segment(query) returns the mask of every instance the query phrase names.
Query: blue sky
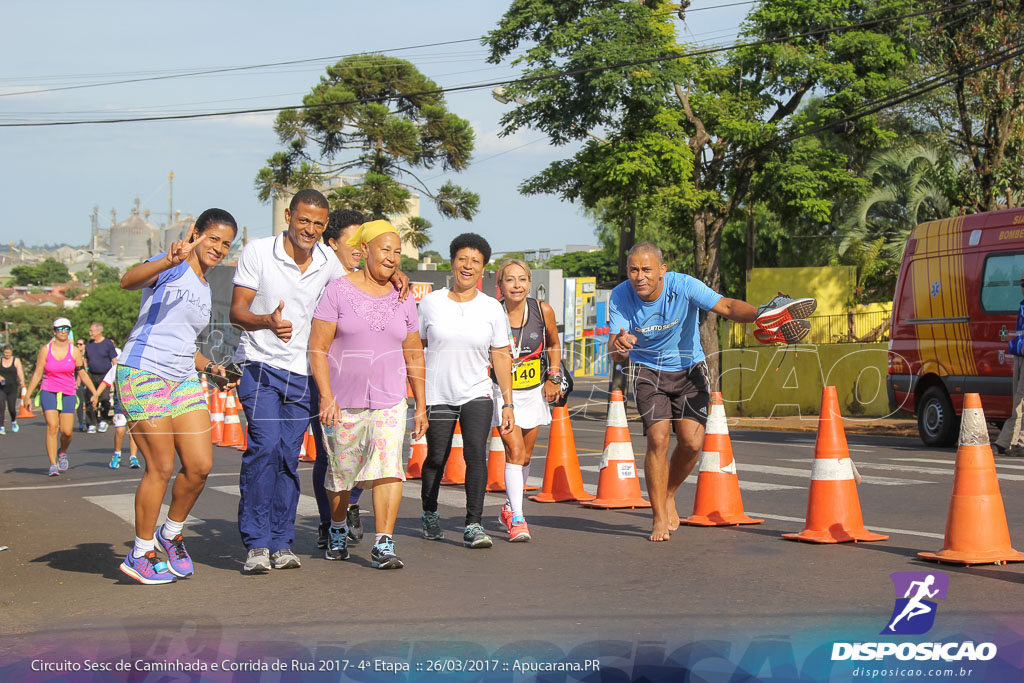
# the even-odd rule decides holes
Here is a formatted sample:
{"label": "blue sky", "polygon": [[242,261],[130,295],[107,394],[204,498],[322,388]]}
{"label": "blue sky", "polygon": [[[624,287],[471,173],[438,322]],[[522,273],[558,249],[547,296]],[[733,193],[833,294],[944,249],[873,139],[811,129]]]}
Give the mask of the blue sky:
{"label": "blue sky", "polygon": [[[475,42],[391,52],[395,48],[474,38],[492,29],[509,4],[504,2],[393,2],[378,0],[372,3],[259,2],[89,3],[8,3],[4,9],[6,32],[0,51],[5,69],[0,78],[0,123],[98,118],[111,115],[140,116],[298,104],[333,59],[286,67],[47,92],[41,90],[201,70],[382,51],[408,59],[443,87],[515,77],[511,67],[486,64],[484,48]],[[167,219],[169,171],[174,170],[174,207],[195,214],[211,206],[226,208],[248,229],[250,238],[270,234],[271,208],[255,199],[252,178],[277,147],[272,113],[189,121],[0,129],[0,147],[4,151],[0,174],[6,209],[0,223],[0,243],[23,240],[28,244],[87,242],[92,206],[99,205],[102,226],[108,224],[112,207],[123,220],[137,195],[159,225]],[[472,167],[451,179],[481,195],[481,210],[472,223],[442,219],[426,201],[421,214],[433,222],[431,249],[442,251],[454,235],[470,229],[486,236],[496,251],[562,247],[568,243],[595,243],[593,225],[571,204],[554,197],[523,197],[515,190],[521,181],[572,150],[550,147],[541,133],[528,130],[500,139],[498,121],[504,109],[485,89],[448,95],[449,108],[472,123],[478,137]],[[732,38],[749,5],[692,13],[686,27],[693,42],[723,42]],[[726,0],[694,0],[691,9],[721,4]],[[440,172],[424,174],[435,188],[446,180]]]}

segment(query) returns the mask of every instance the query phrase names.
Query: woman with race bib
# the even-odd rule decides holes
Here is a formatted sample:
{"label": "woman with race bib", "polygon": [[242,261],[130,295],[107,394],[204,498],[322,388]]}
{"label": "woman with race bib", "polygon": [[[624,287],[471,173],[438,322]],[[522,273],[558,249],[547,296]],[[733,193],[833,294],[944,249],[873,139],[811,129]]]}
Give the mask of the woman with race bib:
{"label": "woman with race bib", "polygon": [[[507,498],[500,512],[499,521],[508,530],[510,542],[526,542],[532,538],[523,513],[523,503],[531,456],[538,434],[538,426],[551,424],[550,403],[560,397],[562,377],[560,367],[561,350],[554,311],[548,304],[529,297],[531,274],[528,264],[516,259],[503,261],[498,273],[498,285],[502,298],[510,340],[515,427],[507,434],[502,435],[506,458],[505,479]],[[500,423],[499,401],[495,400],[494,423]],[[494,385],[495,396],[500,395],[498,387]]]}

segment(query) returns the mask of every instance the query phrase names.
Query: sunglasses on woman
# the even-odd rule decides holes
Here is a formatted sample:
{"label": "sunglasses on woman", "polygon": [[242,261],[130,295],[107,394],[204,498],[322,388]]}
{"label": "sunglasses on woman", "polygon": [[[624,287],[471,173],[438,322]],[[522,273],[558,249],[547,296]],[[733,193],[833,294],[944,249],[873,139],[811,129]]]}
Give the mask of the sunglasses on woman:
{"label": "sunglasses on woman", "polygon": [[70,332],[71,328],[67,326],[61,326],[59,327],[55,327],[53,328],[55,332]]}

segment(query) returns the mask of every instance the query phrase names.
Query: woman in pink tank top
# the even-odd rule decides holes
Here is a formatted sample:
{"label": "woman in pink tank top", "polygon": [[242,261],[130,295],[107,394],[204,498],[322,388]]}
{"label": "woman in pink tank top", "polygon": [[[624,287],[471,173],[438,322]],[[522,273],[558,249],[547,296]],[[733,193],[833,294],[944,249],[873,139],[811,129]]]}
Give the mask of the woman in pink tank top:
{"label": "woman in pink tank top", "polygon": [[24,401],[26,406],[30,405],[31,397],[38,385],[40,389],[40,406],[43,411],[47,427],[45,442],[47,454],[50,464],[48,476],[57,476],[68,469],[67,451],[73,435],[76,401],[76,374],[90,390],[96,390],[84,366],[84,360],[81,354],[69,340],[71,325],[69,319],[61,317],[53,322],[54,338],[40,349],[37,355],[34,372],[28,386]]}

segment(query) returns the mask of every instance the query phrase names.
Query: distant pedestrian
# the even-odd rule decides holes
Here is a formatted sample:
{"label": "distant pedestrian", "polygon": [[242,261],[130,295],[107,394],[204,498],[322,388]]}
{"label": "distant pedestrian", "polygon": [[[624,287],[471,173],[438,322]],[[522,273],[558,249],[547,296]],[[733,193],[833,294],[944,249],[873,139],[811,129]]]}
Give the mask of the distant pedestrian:
{"label": "distant pedestrian", "polygon": [[[76,390],[77,394],[76,411],[75,411],[79,432],[86,432],[88,427],[88,422],[86,412],[86,408],[90,403],[91,393],[82,381],[76,376]],[[81,338],[75,340],[75,346],[78,351],[84,358],[85,350],[85,339]],[[87,361],[86,363],[86,369],[88,372]]]}
{"label": "distant pedestrian", "polygon": [[[1011,416],[1005,421],[993,446],[996,454],[1019,457],[1024,456],[1024,434],[1022,430],[1024,410],[1024,298],[1019,305],[1016,327],[1016,333],[1008,340],[1008,351],[1013,359],[1013,380],[1012,387],[1013,391],[1011,411]],[[1024,274],[1020,281],[1020,286],[1024,291]]]}
{"label": "distant pedestrian", "polygon": [[[112,405],[114,413],[113,418],[114,431],[113,454],[108,466],[112,469],[118,469],[120,465],[123,442],[127,432],[127,420],[116,389],[116,364],[108,372],[89,400],[94,407],[97,405],[100,393],[104,387],[111,389],[113,398]],[[128,433],[130,449],[129,469],[137,469],[141,466],[137,456],[138,448],[134,438]],[[119,348],[117,352],[119,356],[121,352]]]}
{"label": "distant pedestrian", "polygon": [[[184,545],[182,531],[184,523],[205,486],[212,464],[211,422],[206,400],[197,372],[226,376],[225,368],[208,360],[197,348],[197,338],[211,321],[211,292],[206,273],[225,258],[238,231],[235,219],[225,210],[213,208],[202,212],[184,240],[174,242],[167,253],[159,254],[126,272],[120,283],[125,290],[142,290],[138,319],[120,355],[115,377],[120,402],[146,465],[135,495],[135,541],[119,570],[143,584],[165,584],[194,573],[194,564]],[[156,528],[163,500],[171,477],[175,478],[171,501],[164,524]],[[166,562],[158,558],[157,543],[166,555]],[[182,467],[174,474],[175,452]]]}
{"label": "distant pedestrian", "polygon": [[14,356],[12,347],[8,345],[3,348],[2,357],[0,361],[0,435],[6,434],[6,429],[4,424],[5,410],[9,413],[11,420],[11,429],[14,434],[20,430],[17,421],[17,411],[20,393],[25,384],[22,362]]}
{"label": "distant pedestrian", "polygon": [[430,540],[444,539],[437,510],[440,483],[452,444],[456,422],[460,423],[466,467],[466,511],[463,543],[469,548],[491,548],[492,540],[481,525],[487,478],[488,439],[491,432],[495,396],[488,370],[492,365],[500,393],[499,432],[509,434],[514,426],[511,368],[507,319],[500,303],[476,288],[492,252],[485,238],[473,233],[464,233],[450,243],[451,286],[427,294],[420,302],[420,331],[426,350],[426,396],[429,426],[426,432],[427,454],[422,466],[422,505],[421,526],[424,537]]}
{"label": "distant pedestrian", "polygon": [[[90,340],[85,343],[85,354],[87,369],[94,386],[100,386],[103,378],[116,361],[117,357],[114,342],[103,335],[104,329],[101,322],[92,322],[89,331]],[[86,409],[89,433],[104,432],[108,429],[107,419],[110,411],[110,394],[105,388],[96,407],[90,401],[87,405]]]}
{"label": "distant pedestrian", "polygon": [[62,316],[53,322],[53,340],[39,349],[33,375],[29,383],[23,404],[29,408],[32,395],[36,388],[40,387],[40,405],[43,411],[47,427],[45,441],[47,454],[50,464],[48,476],[57,476],[69,468],[68,449],[72,440],[77,396],[75,384],[76,374],[91,391],[96,388],[84,367],[84,358],[69,340],[71,329],[71,322]]}

